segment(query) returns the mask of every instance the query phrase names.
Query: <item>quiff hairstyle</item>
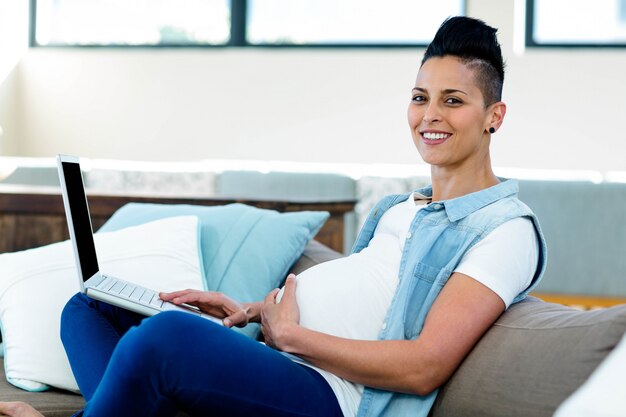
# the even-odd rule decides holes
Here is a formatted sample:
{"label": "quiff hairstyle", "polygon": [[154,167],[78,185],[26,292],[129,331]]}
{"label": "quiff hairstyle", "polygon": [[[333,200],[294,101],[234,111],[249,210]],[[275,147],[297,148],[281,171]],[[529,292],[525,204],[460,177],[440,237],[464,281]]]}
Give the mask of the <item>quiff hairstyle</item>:
{"label": "quiff hairstyle", "polygon": [[476,77],[476,81],[483,95],[486,107],[501,100],[504,77],[504,63],[500,47],[496,35],[497,30],[478,19],[460,16],[449,18],[443,22],[432,41],[427,48],[420,67],[430,58],[450,56],[456,57],[469,68],[473,70]]}

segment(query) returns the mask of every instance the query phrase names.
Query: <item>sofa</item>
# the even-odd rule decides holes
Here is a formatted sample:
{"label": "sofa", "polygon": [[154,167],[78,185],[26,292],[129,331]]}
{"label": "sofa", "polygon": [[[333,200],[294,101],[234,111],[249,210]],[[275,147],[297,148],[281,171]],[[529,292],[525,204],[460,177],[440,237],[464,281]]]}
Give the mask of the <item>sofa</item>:
{"label": "sofa", "polygon": [[[508,309],[484,336],[441,390],[430,416],[551,416],[559,405],[581,385],[618,343],[626,331],[626,304],[589,311],[584,311],[530,297]],[[584,294],[603,296],[619,296],[618,302],[626,300],[626,259],[622,253],[626,243],[626,184],[584,181],[525,180],[520,182],[520,197],[532,207],[540,218],[548,241],[549,253],[548,270],[540,288],[543,292]],[[88,185],[114,184],[117,190],[138,193],[132,185],[144,187],[147,179],[160,178],[151,185],[163,191],[169,187],[176,196],[190,183],[208,183],[203,190],[213,197],[247,202],[261,196],[267,201],[255,201],[262,206],[282,210],[329,210],[332,216],[317,237],[307,246],[293,269],[296,273],[315,264],[339,257],[349,247],[360,219],[381,193],[400,192],[423,185],[428,179],[420,177],[402,178],[362,177],[357,179],[344,175],[278,173],[223,170],[215,175],[202,172],[148,175],[143,172],[104,172],[93,169],[87,175]],[[9,190],[0,194],[0,253],[19,250],[67,238],[59,196],[42,195],[40,190],[22,195]],[[0,380],[0,401],[28,401],[48,416],[67,416],[83,406],[81,396],[57,390],[35,393],[23,391],[7,383],[2,374]],[[17,171],[5,181],[5,187],[41,185],[54,188],[55,169],[45,168]],[[129,199],[116,198],[114,205],[108,196],[90,198],[95,229],[118,207]],[[190,199],[149,199],[154,202],[215,204],[222,200],[206,201],[196,198],[202,190],[197,188]],[[331,205],[283,203],[290,198],[305,201],[335,200]],[[351,212],[357,200],[356,213]]]}
{"label": "sofa", "polygon": [[[485,334],[450,379],[441,389],[431,413],[431,417],[491,417],[535,417],[552,416],[558,406],[582,384],[620,340],[626,331],[626,305],[590,311],[583,311],[557,304],[545,302],[533,297],[529,297],[523,301],[511,306]],[[0,374],[0,401],[25,401],[30,403],[47,417],[66,417],[81,408],[84,402],[79,395],[55,390],[37,393],[23,391],[8,384]],[[319,263],[344,256],[313,239],[307,246],[292,270],[297,273]]]}

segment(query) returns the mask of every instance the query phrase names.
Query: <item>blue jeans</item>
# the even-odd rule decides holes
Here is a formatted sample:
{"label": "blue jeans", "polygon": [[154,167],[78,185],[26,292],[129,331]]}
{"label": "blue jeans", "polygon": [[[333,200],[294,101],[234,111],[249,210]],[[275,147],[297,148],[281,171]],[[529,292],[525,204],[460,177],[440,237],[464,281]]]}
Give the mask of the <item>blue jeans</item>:
{"label": "blue jeans", "polygon": [[79,387],[87,402],[83,416],[175,416],[179,409],[193,416],[267,416],[276,417],[299,416],[342,417],[341,411],[334,393],[321,375],[314,370],[293,362],[275,350],[249,338],[199,317],[181,312],[165,312],[149,318],[92,299],[82,294],[77,294],[66,305],[61,318],[61,338]]}

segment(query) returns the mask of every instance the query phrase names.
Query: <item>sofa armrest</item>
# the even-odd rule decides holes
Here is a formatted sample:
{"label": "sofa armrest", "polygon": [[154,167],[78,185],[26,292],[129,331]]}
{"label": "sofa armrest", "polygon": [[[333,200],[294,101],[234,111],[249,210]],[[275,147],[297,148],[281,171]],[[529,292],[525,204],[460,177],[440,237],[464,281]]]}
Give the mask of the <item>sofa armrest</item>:
{"label": "sofa armrest", "polygon": [[558,406],[582,384],[619,341],[626,330],[626,305],[591,311],[582,311],[561,305],[544,302],[532,296],[510,307],[487,332],[449,380],[441,389],[431,413],[431,417],[479,416],[484,417],[527,417],[552,416]]}

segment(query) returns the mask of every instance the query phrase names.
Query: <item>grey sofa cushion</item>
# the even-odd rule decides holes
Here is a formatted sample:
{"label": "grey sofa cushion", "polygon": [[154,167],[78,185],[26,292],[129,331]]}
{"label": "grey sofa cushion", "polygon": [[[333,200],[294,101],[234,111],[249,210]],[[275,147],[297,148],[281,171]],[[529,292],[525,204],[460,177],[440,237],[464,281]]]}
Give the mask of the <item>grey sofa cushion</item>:
{"label": "grey sofa cushion", "polygon": [[581,385],[619,341],[626,330],[626,305],[593,311],[581,311],[529,297],[525,300],[511,307],[482,338],[449,381],[443,386],[431,414],[432,417],[480,416],[485,417],[529,417],[552,416],[559,404]]}
{"label": "grey sofa cushion", "polygon": [[330,260],[339,258],[344,256],[344,255],[329,248],[316,240],[311,240],[305,248],[304,252],[294,266],[292,267],[290,272],[297,274],[317,264],[325,262]]}
{"label": "grey sofa cushion", "polygon": [[240,198],[256,198],[284,200],[312,199],[325,200],[337,199],[342,200],[356,199],[356,185],[354,179],[346,175],[341,174],[325,173],[270,172],[266,173],[255,171],[224,171],[217,177],[216,193],[220,196],[236,196]]}

